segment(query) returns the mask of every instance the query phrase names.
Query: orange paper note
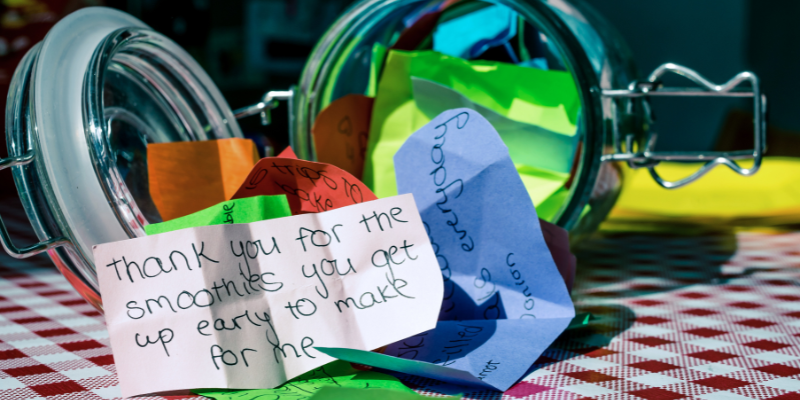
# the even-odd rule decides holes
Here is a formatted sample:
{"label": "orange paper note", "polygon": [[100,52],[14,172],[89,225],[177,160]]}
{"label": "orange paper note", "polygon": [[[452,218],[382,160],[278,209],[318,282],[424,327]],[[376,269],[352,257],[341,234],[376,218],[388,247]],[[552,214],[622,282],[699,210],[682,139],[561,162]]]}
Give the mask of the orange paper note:
{"label": "orange paper note", "polygon": [[216,140],[149,144],[147,148],[149,185],[151,196],[163,220],[166,221],[202,210],[229,199],[241,185],[259,158],[254,143],[249,139],[231,138]]}
{"label": "orange paper note", "polygon": [[336,100],[318,114],[312,129],[318,161],[337,166],[360,179],[362,175],[371,116],[374,99],[366,96],[351,94]]}
{"label": "orange paper note", "polygon": [[260,195],[269,195],[286,194],[293,215],[305,213],[316,213],[377,199],[370,189],[354,176],[338,167],[328,164],[288,158],[268,157],[260,160],[252,169],[242,185],[232,198],[236,199]]}

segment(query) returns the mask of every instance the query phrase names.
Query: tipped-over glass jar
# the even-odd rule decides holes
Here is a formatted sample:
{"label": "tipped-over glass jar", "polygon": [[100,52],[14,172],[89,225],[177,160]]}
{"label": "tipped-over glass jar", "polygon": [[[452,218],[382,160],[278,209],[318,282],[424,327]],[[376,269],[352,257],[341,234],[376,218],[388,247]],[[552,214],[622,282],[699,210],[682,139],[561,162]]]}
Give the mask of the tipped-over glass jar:
{"label": "tipped-over glass jar", "polygon": [[[430,0],[365,0],[354,5],[328,30],[312,52],[297,87],[266,93],[258,103],[233,112],[209,77],[184,50],[134,17],[108,8],[87,8],[73,13],[55,25],[42,42],[30,49],[13,76],[6,113],[6,132],[10,157],[0,160],[0,169],[11,167],[21,201],[40,242],[25,248],[16,247],[0,221],[0,240],[7,253],[20,259],[46,251],[58,268],[90,303],[102,310],[91,246],[144,235],[143,225],[162,221],[149,195],[146,153],[147,143],[242,137],[236,119],[261,113],[262,123],[269,123],[269,112],[281,101],[287,101],[290,115],[289,141],[300,158],[316,159],[311,128],[318,113],[334,100],[349,94],[364,94],[369,85],[371,52],[376,43],[389,47],[423,5],[430,7]],[[630,53],[621,37],[598,15],[579,1],[553,0],[483,0],[511,8],[540,34],[553,68],[571,73],[581,102],[572,157],[574,162],[563,201],[550,219],[577,237],[593,231],[610,211],[622,187],[620,161],[634,168],[648,168],[656,182],[669,189],[685,185],[721,163],[746,176],[757,172],[764,147],[765,103],[755,75],[744,71],[723,85],[715,85],[690,69],[674,64],[664,64],[640,81]],[[755,143],[752,150],[723,153],[654,152],[655,139],[648,100],[652,96],[729,96],[753,98]],[[661,178],[653,167],[662,161],[706,162],[698,172],[674,183]],[[661,77],[672,72],[688,78],[690,88],[663,87]],[[741,168],[736,159],[755,159],[752,168]]]}

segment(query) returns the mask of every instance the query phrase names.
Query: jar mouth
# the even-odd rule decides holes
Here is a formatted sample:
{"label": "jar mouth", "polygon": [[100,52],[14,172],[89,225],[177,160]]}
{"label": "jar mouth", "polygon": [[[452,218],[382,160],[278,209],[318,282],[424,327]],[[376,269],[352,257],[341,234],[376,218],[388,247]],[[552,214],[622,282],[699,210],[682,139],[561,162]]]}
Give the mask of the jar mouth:
{"label": "jar mouth", "polygon": [[144,225],[163,221],[149,193],[147,159],[147,144],[152,143],[204,140],[243,136],[229,107],[210,79],[190,55],[169,39],[159,33],[141,28],[122,28],[111,33],[97,48],[89,64],[83,85],[84,115],[86,134],[96,173],[121,225],[130,237],[145,236]]}
{"label": "jar mouth", "polygon": [[[314,157],[313,144],[301,137],[309,135],[316,116],[331,102],[347,94],[363,94],[370,84],[365,81],[372,71],[370,61],[376,43],[388,48],[406,27],[406,17],[421,5],[431,3],[423,0],[369,0],[357,3],[328,31],[314,49],[301,78],[299,96],[302,107],[298,108],[296,136],[292,143],[308,144],[295,150],[300,157]],[[588,32],[593,30],[588,21],[582,18],[579,11],[564,1],[496,0],[482,0],[482,2],[511,8],[525,21],[537,29],[547,40],[553,51],[557,52],[561,69],[571,74],[577,88],[581,109],[577,125],[578,144],[573,148],[576,162],[560,207],[549,220],[571,230],[586,214],[586,205],[592,197],[592,190],[600,170],[600,156],[603,152],[605,136],[603,109],[597,91],[599,78],[608,73],[608,66],[597,55],[605,55],[605,49],[593,49],[590,54],[565,20],[571,16]],[[599,39],[594,44],[602,47],[604,43]]]}

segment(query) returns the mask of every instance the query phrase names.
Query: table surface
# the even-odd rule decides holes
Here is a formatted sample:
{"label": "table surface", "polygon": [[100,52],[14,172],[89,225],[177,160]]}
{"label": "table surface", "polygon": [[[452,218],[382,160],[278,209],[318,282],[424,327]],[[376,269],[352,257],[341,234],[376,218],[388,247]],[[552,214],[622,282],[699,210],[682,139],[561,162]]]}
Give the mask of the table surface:
{"label": "table surface", "polygon": [[[464,399],[578,399],[582,398],[662,400],[684,398],[725,399],[800,399],[800,232],[768,233],[744,232],[681,236],[634,233],[596,235],[577,251],[579,265],[574,296],[577,312],[589,312],[595,317],[588,326],[567,332],[537,360],[529,376],[505,393],[477,392],[418,377],[402,376],[407,385],[422,393],[435,396],[465,392]],[[18,260],[0,255],[0,399],[110,399],[119,397],[119,388],[107,332],[101,315],[79,297],[46,257]],[[14,237],[33,242],[22,214],[5,200],[0,200],[0,211]]]}

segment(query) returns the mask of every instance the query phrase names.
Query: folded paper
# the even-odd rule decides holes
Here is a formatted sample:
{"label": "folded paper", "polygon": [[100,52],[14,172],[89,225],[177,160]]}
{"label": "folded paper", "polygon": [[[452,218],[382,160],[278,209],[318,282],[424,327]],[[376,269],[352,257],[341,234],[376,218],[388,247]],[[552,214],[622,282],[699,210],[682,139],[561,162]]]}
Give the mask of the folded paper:
{"label": "folded paper", "polygon": [[236,191],[259,159],[255,144],[249,139],[232,138],[215,140],[147,144],[147,158],[148,178],[150,194],[163,220],[166,221],[194,213],[229,199]]}
{"label": "folded paper", "polygon": [[411,194],[354,205],[323,213],[302,215],[244,224],[204,226],[95,246],[94,255],[116,367],[123,396],[204,388],[251,389],[276,387],[289,380],[334,360],[314,348],[318,346],[371,350],[433,328],[442,296],[442,274]]}
{"label": "folded paper", "polygon": [[566,230],[556,225],[540,219],[539,222],[545,242],[550,252],[556,266],[566,285],[568,291],[571,291],[574,283],[577,265],[577,260],[570,250],[569,236]]}
{"label": "folded paper", "polygon": [[279,399],[283,398],[297,400],[306,400],[325,387],[331,387],[355,389],[354,393],[365,398],[375,398],[369,397],[374,389],[384,389],[396,391],[400,393],[409,393],[413,395],[413,391],[404,385],[396,377],[373,371],[360,371],[353,368],[349,363],[342,361],[335,361],[304,374],[275,389],[264,389],[239,391],[201,390],[195,390],[191,392],[217,400],[256,400]]}
{"label": "folded paper", "polygon": [[[378,399],[383,400],[427,400],[431,398],[414,393],[404,392],[395,390],[379,388],[373,389],[363,389],[340,387],[324,387],[308,399],[311,400],[374,400]],[[438,399],[447,400],[459,400],[462,396],[451,396],[437,397]],[[268,399],[259,399],[262,400],[270,400]]]}
{"label": "folded paper", "polygon": [[247,223],[276,218],[284,217],[292,215],[285,195],[275,195],[273,196],[258,196],[226,201],[189,215],[161,223],[145,225],[145,231],[148,235],[152,235],[182,229],[193,227],[224,224]]}
{"label": "folded paper", "polygon": [[369,123],[372,111],[373,99],[362,95],[351,94],[335,100],[316,116],[312,130],[317,158],[319,162],[335,165],[360,179],[362,175],[369,130]]}
{"label": "folded paper", "polygon": [[440,266],[444,282],[444,296],[438,324],[435,329],[392,344],[383,355],[350,349],[319,349],[327,354],[344,360],[460,384],[469,384],[506,390],[522,377],[533,363],[570,323],[575,314],[565,283],[553,261],[542,234],[535,210],[509,156],[508,150],[489,122],[472,109],[458,109],[445,112],[411,136],[396,154],[398,190],[403,193],[413,193]]}
{"label": "folded paper", "polygon": [[[241,186],[231,198],[235,199],[263,195],[286,194],[292,214],[324,212],[345,206],[356,204],[377,199],[372,191],[351,174],[333,165],[290,158],[268,157],[259,161],[252,169]],[[287,157],[292,156],[285,150],[283,154]]]}
{"label": "folded paper", "polygon": [[484,8],[471,12],[448,21],[440,22],[433,35],[433,49],[444,54],[467,59],[474,59],[490,48],[508,43],[517,33],[518,14],[509,7],[501,5],[491,5]]}
{"label": "folded paper", "polygon": [[288,146],[276,156],[274,157],[281,158],[298,159],[298,158],[291,147],[292,146]]}
{"label": "folded paper", "polygon": [[551,175],[559,177],[559,188],[565,182],[572,167],[580,137],[576,135],[571,136],[551,131],[536,125],[519,122],[508,118],[490,109],[472,101],[465,96],[445,86],[432,81],[420,78],[412,77],[412,87],[414,99],[419,110],[431,120],[444,111],[457,108],[468,108],[476,111],[490,122],[508,148],[513,163],[551,171],[556,173]]}
{"label": "folded paper", "polygon": [[476,111],[487,119],[498,132],[508,148],[512,159],[540,218],[551,219],[561,207],[563,201],[547,202],[563,188],[570,176],[569,172],[572,167],[577,149],[579,136],[569,136],[549,131],[538,126],[517,122],[469,100],[459,93],[447,87],[425,79],[411,77],[415,104],[422,113],[431,120],[444,111],[457,108],[469,108]]}
{"label": "folded paper", "polygon": [[473,102],[491,110],[511,120],[540,127],[548,131],[568,136],[575,136],[580,104],[574,80],[567,71],[546,71],[503,63],[479,60],[469,61],[430,51],[409,52],[392,50],[387,55],[374,104],[364,169],[363,181],[380,197],[392,196],[397,193],[394,170],[393,156],[409,136],[431,120],[416,105],[413,92],[412,77],[422,78],[454,90]]}

